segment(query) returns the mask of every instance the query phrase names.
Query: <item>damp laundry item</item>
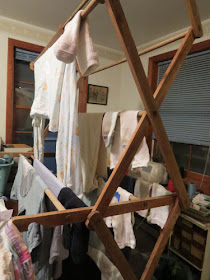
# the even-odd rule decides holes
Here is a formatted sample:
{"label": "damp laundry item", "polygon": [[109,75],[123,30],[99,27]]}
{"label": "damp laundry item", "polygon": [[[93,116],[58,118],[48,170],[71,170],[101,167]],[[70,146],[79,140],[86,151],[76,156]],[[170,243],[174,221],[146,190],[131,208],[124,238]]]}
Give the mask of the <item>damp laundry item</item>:
{"label": "damp laundry item", "polygon": [[7,221],[11,218],[12,213],[7,210],[5,206],[4,202],[1,198],[0,201],[0,262],[1,266],[0,273],[0,279],[3,280],[11,280],[15,279],[14,276],[13,256],[11,251],[10,249],[8,236],[5,229]]}
{"label": "damp laundry item", "polygon": [[106,112],[104,115],[102,125],[102,135],[105,145],[105,147],[109,147],[112,143],[115,129],[116,123],[119,113],[120,112]]}
{"label": "damp laundry item", "polygon": [[94,190],[104,186],[103,178],[107,178],[107,152],[103,140],[101,133],[101,127],[102,123],[103,113],[80,113],[79,116],[79,133],[80,141],[81,163],[82,170],[83,188],[83,193],[89,193]]}
{"label": "damp laundry item", "polygon": [[[89,231],[86,226],[84,222],[80,223],[76,223],[71,225],[64,226],[63,229],[63,240],[64,248],[68,249],[72,259],[75,264],[77,264],[82,263],[85,259],[86,254],[88,250],[89,235]],[[78,198],[71,189],[67,188],[63,188],[60,192],[58,198],[58,199],[61,203],[66,209],[71,209],[83,207],[87,207],[86,206],[83,201]]]}
{"label": "damp laundry item", "polygon": [[[170,206],[168,205],[159,207],[152,208],[150,209],[150,213],[148,217],[147,218],[148,223],[157,224],[162,230],[164,226],[168,218],[168,217],[170,210]],[[153,183],[151,187],[152,187],[151,195],[152,197],[156,197],[161,196],[173,194],[161,185],[156,183]]]}
{"label": "damp laundry item", "polygon": [[123,278],[121,275],[121,274],[118,269],[109,259],[103,252],[89,245],[88,250],[88,254],[93,260],[101,271],[101,280],[123,280]]}
{"label": "damp laundry item", "polygon": [[83,192],[83,186],[81,168],[80,148],[80,144],[78,122],[78,103],[79,93],[77,89],[76,63],[75,61],[70,64],[66,64],[62,89],[62,93],[60,103],[59,127],[56,148],[57,177],[66,187],[67,187],[72,189],[76,195],[80,196]]}
{"label": "damp laundry item", "polygon": [[32,280],[39,279],[35,277],[34,270],[31,257],[27,248],[20,233],[16,227],[12,222],[12,220],[10,220],[7,224],[5,230],[8,238],[10,250],[11,250],[13,256],[12,260],[13,260],[14,275],[14,279],[27,280]]}
{"label": "damp laundry item", "polygon": [[72,63],[76,57],[77,59],[79,68],[83,76],[87,76],[96,70],[99,64],[97,54],[90,35],[90,30],[88,21],[88,17],[81,19],[82,9],[76,14],[71,21],[66,24],[63,34],[60,37],[55,44],[55,56],[61,61],[67,63]]}
{"label": "damp laundry item", "polygon": [[58,197],[59,193],[60,193],[61,189],[65,187],[55,176],[44,164],[39,161],[40,160],[35,159],[33,163],[33,166],[37,173],[43,181],[55,196]]}
{"label": "damp laundry item", "polygon": [[58,125],[60,106],[60,102],[63,80],[64,72],[65,68],[65,64],[57,59],[54,54],[54,44],[35,62],[34,67],[35,88],[34,99],[33,103],[31,108],[30,115],[32,119],[32,123],[34,130],[34,156],[38,159],[43,162],[44,146],[43,148],[44,139],[44,135],[45,119],[49,119],[49,131],[56,132],[58,131]]}
{"label": "damp laundry item", "polygon": [[[45,194],[45,190],[47,187],[35,170],[26,159],[22,154],[19,158],[18,166],[18,170],[12,187],[10,198],[18,201],[18,215],[32,215],[47,212],[48,210],[46,202]],[[31,255],[35,273],[37,279],[44,279],[50,275],[49,258],[50,248],[52,237],[52,229],[43,227],[43,226],[36,223],[31,223],[28,228],[28,231],[22,233],[23,238],[26,245]],[[40,277],[37,276],[39,273]]]}
{"label": "damp laundry item", "polygon": [[[136,245],[136,241],[133,229],[133,224],[132,213],[127,213],[123,214],[110,217],[105,218],[106,225],[110,228],[113,228],[114,236],[114,238],[120,249],[122,249],[126,247],[126,246],[131,248],[134,249]],[[111,202],[112,203],[122,202],[125,201],[129,201],[129,198],[132,194],[128,192],[120,187],[118,187],[116,192]]]}
{"label": "damp laundry item", "polygon": [[[110,146],[110,169],[113,169],[118,164],[119,160],[131,138],[137,126],[138,122],[138,111],[124,111],[120,113],[117,119],[118,112],[114,113],[109,112],[105,117],[102,127],[102,134],[105,144]],[[145,137],[144,137],[131,163],[130,169],[134,169],[139,168],[143,166],[147,166],[150,158],[149,151],[146,141]]]}

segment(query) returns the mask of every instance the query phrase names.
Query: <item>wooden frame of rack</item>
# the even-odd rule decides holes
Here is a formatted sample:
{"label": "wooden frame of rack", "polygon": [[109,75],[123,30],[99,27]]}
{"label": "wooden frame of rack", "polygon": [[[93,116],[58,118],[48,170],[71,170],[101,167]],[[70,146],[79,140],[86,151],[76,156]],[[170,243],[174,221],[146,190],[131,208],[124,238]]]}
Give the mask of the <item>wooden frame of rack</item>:
{"label": "wooden frame of rack", "polygon": [[[123,11],[119,0],[92,0],[82,12],[82,18],[86,17],[99,3],[105,3],[107,10],[125,54],[125,58],[123,62],[127,61],[130,68],[138,90],[145,107],[145,111],[141,117],[135,131],[132,136],[127,146],[118,163],[107,182],[95,205],[91,207],[47,213],[37,215],[13,218],[13,221],[20,230],[26,230],[29,224],[36,221],[41,224],[48,226],[86,221],[86,226],[91,230],[95,230],[101,240],[109,253],[114,263],[118,268],[124,279],[136,279],[134,274],[112,236],[102,217],[116,215],[166,205],[172,205],[172,209],[164,228],[162,230],[141,278],[142,280],[151,279],[172,230],[180,213],[180,207],[187,210],[189,206],[189,200],[174,156],[159,114],[158,110],[185,58],[192,46],[194,39],[202,36],[202,28],[195,0],[186,0],[187,9],[191,22],[191,27],[187,32],[172,38],[171,42],[185,37],[174,57],[170,65],[158,87],[153,95],[141,63],[134,41],[132,37]],[[171,202],[172,196],[142,199],[116,204],[118,205],[110,205],[111,200],[119,185],[148,128],[151,123],[155,134],[168,171],[176,190],[177,198]],[[62,33],[65,25],[68,21],[61,25],[58,31],[44,50],[43,53],[57,40]],[[85,0],[76,11],[84,6],[89,1]],[[161,46],[170,43],[167,39]],[[118,64],[118,62],[106,68],[107,69]],[[158,48],[156,44],[150,50]],[[33,68],[33,62],[30,67]]]}
{"label": "wooden frame of rack", "polygon": [[[8,60],[7,81],[7,94],[6,115],[6,144],[10,144],[14,142],[14,137],[15,133],[31,133],[32,135],[32,131],[16,131],[15,126],[15,111],[16,109],[20,109],[29,110],[30,108],[31,107],[21,106],[16,106],[15,103],[14,92],[15,84],[17,81],[14,81],[15,73],[14,61],[15,47],[31,51],[39,52],[43,52],[44,47],[37,45],[21,41],[14,39],[9,38],[8,41]],[[31,82],[23,81],[19,81],[17,82],[24,84],[33,85],[33,83]]]}

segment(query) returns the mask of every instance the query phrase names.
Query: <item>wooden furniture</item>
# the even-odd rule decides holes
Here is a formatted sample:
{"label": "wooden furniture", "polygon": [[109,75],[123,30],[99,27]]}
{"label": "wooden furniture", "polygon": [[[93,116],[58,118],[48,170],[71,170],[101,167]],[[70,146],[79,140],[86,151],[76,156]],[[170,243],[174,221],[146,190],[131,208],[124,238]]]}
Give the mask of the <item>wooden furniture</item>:
{"label": "wooden furniture", "polygon": [[188,263],[201,272],[201,280],[210,280],[210,265],[209,267],[210,259],[210,223],[204,223],[199,220],[189,216],[189,215],[181,213],[174,228],[173,233],[170,239],[169,245],[169,249],[183,259]]}
{"label": "wooden furniture", "polygon": [[[14,143],[33,145],[32,132],[32,128],[30,115],[30,110],[34,96],[34,77],[33,72],[29,69],[29,64],[31,60],[29,56],[31,51],[32,56],[35,57],[43,50],[43,47],[29,43],[9,38],[8,41],[8,60],[7,83],[7,93],[6,126],[6,143],[9,144]],[[24,58],[21,58],[20,52]],[[26,50],[26,53],[23,51]]]}
{"label": "wooden furniture", "polygon": [[[186,184],[193,182],[196,184],[197,190],[206,194],[210,196],[210,177],[208,173],[203,177],[203,172],[198,169],[196,170],[193,166],[199,160],[197,157],[199,153],[204,163],[206,160],[206,155],[208,152],[208,146],[200,146],[189,144],[179,143],[175,143],[171,142],[172,147],[176,157],[177,152],[177,157],[183,155],[185,156],[185,168],[186,178],[185,180]],[[172,59],[176,53],[176,49],[165,53],[150,57],[149,62],[148,73],[148,77],[153,92],[156,90],[158,82],[158,65],[164,62]],[[189,55],[204,52],[210,50],[210,40],[205,40],[205,41],[194,44],[190,50]],[[158,142],[154,139],[154,155],[159,156]]]}
{"label": "wooden furniture", "polygon": [[[165,205],[172,205],[172,209],[164,228],[161,232],[141,279],[151,279],[172,230],[180,213],[180,205],[182,209],[188,209],[189,205],[189,200],[174,156],[158,111],[158,109],[173,81],[193,43],[194,39],[202,35],[202,29],[197,9],[195,0],[186,0],[187,4],[187,9],[190,16],[192,27],[184,34],[174,37],[173,41],[179,39],[184,36],[184,40],[175,55],[166,73],[155,92],[154,97],[141,63],[138,53],[119,0],[92,0],[82,12],[82,18],[86,17],[99,3],[105,3],[107,10],[125,54],[126,59],[128,63],[138,90],[145,107],[145,111],[141,117],[135,131],[130,140],[116,167],[112,173],[95,205],[91,207],[69,210],[58,211],[50,213],[14,218],[13,221],[20,230],[27,230],[28,225],[32,222],[37,222],[46,226],[51,226],[86,221],[86,226],[91,230],[95,230],[112,258],[114,263],[120,271],[124,279],[137,279],[134,275],[105,224],[102,217],[122,214]],[[134,200],[127,202],[109,205],[120,183],[138,148],[150,125],[151,124],[155,132],[167,169],[175,187],[177,195],[174,203],[174,196],[168,196]],[[57,32],[43,52],[53,44],[62,33],[66,22]],[[79,8],[82,8],[87,1],[83,1]],[[166,40],[163,45],[168,43]],[[33,68],[33,62],[30,67]]]}

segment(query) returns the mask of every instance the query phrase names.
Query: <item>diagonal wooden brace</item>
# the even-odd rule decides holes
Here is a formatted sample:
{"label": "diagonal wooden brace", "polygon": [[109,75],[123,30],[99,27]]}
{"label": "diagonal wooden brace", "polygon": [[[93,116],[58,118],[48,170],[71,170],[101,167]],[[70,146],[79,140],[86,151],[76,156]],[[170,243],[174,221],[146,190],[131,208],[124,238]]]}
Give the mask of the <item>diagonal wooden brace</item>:
{"label": "diagonal wooden brace", "polygon": [[175,187],[180,200],[181,207],[185,209],[189,207],[189,200],[181,177],[169,142],[160,118],[160,116],[157,110],[164,98],[192,45],[194,40],[192,29],[189,30],[184,40],[171,63],[161,82],[161,86],[156,91],[154,96],[158,100],[156,105],[154,99],[138,55],[133,39],[131,35],[123,12],[119,1],[105,0],[106,4],[118,36],[124,49],[127,61],[128,61],[138,89],[146,108],[148,115],[145,113],[140,120],[135,131],[132,136],[117,166],[116,166],[99,198],[94,207],[94,210],[98,210],[102,214],[110,202],[116,190],[124,175],[126,170],[134,156],[142,140],[149,125],[149,117],[161,146],[160,148],[167,166],[170,175]]}
{"label": "diagonal wooden brace", "polygon": [[170,213],[166,223],[163,229],[160,234],[153,250],[151,254],[145,269],[142,275],[141,280],[148,280],[152,279],[152,276],[154,273],[159,260],[167,243],[171,233],[179,216],[180,212],[180,208],[178,199],[177,199]]}
{"label": "diagonal wooden brace", "polygon": [[96,232],[98,236],[104,245],[112,260],[115,265],[119,270],[123,278],[127,280],[137,280],[137,279],[130,267],[130,266],[124,256],[113,237],[110,231],[106,225],[102,217],[98,211],[93,211],[95,212],[91,212],[88,216],[88,220],[90,225]]}

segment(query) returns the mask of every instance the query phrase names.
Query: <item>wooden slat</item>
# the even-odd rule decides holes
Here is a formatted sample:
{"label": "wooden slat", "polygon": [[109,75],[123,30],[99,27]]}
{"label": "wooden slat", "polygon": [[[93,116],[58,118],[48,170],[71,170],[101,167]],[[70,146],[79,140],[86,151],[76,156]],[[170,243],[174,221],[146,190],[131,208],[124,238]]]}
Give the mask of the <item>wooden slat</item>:
{"label": "wooden slat", "polygon": [[[185,36],[187,32],[184,32],[180,34],[156,44],[138,52],[139,57],[140,56],[147,53],[159,48],[181,39]],[[121,64],[128,61],[127,60],[126,57],[114,63],[108,65],[97,70],[92,73],[91,74],[91,75],[113,67]]]}
{"label": "wooden slat", "polygon": [[7,69],[7,94],[6,113],[6,143],[8,144],[13,143],[13,139],[14,135],[13,134],[13,128],[14,104],[14,49],[15,45],[14,40],[9,38],[8,41],[8,50]]}
{"label": "wooden slat", "polygon": [[16,134],[32,134],[34,132],[32,131],[15,131]]}
{"label": "wooden slat", "polygon": [[77,84],[79,89],[79,99],[78,112],[81,113],[85,113],[87,109],[87,102],[88,86],[88,77],[84,77],[82,75],[79,79]]}
{"label": "wooden slat", "polygon": [[199,38],[203,36],[203,32],[201,22],[200,17],[197,6],[196,1],[197,0],[185,0],[186,2],[187,10],[190,18],[193,31],[195,38]]}
{"label": "wooden slat", "polygon": [[151,280],[154,273],[156,267],[166,245],[170,235],[180,214],[180,208],[178,199],[177,199],[170,213],[167,221],[163,229],[160,234],[153,250],[151,254],[148,262],[144,271],[142,275],[141,280]]}
{"label": "wooden slat", "polygon": [[67,210],[65,208],[55,196],[51,191],[50,189],[45,189],[45,193],[53,204],[58,211],[60,211]]}
{"label": "wooden slat", "polygon": [[44,140],[46,138],[49,132],[49,125],[48,123],[44,130]]}
{"label": "wooden slat", "polygon": [[94,9],[99,3],[103,3],[97,0],[92,0],[83,11],[81,15],[81,16],[83,19],[87,17]]}
{"label": "wooden slat", "polygon": [[165,73],[156,90],[155,89],[154,97],[156,101],[157,106],[160,107],[160,106],[168,92],[174,80],[184,61],[191,48],[194,41],[194,37],[193,32],[191,27],[188,32],[176,53],[173,58],[172,61],[169,66]]}
{"label": "wooden slat", "polygon": [[[140,144],[142,140],[150,123],[146,114],[146,112],[141,119],[128,144],[124,152],[121,157],[119,162],[113,171],[103,191],[100,196],[98,201],[96,202],[96,206],[99,204],[103,196],[107,199],[110,195],[114,195],[115,190],[116,191],[115,187],[119,185],[124,175],[126,170],[128,167],[138,148],[139,142]],[[168,70],[160,83],[162,86],[157,89],[154,96],[157,101],[157,105],[160,106],[163,100],[166,95],[168,90],[173,82],[176,75],[190,49],[193,42],[192,29],[189,36],[188,33],[185,38],[176,53],[172,61],[169,66]]]}
{"label": "wooden slat", "polygon": [[[20,152],[0,152],[0,158],[4,156],[6,154],[12,157],[19,157],[20,153]],[[32,157],[30,156],[33,155],[33,151],[30,152],[30,151],[26,152],[21,152],[22,156],[23,155],[28,158]]]}
{"label": "wooden slat", "polygon": [[112,260],[112,261],[119,270],[123,278],[127,280],[137,280],[137,279],[131,268],[125,258],[122,252],[118,246],[112,235],[110,231],[106,225],[103,219],[98,211],[94,212],[92,212],[88,217],[90,224],[93,228],[104,245],[108,253]]}
{"label": "wooden slat", "polygon": [[[154,99],[141,63],[139,58],[135,44],[130,32],[128,25],[121,6],[119,1],[109,0],[105,0],[108,10],[110,16],[126,56],[137,87],[147,112],[149,118],[154,130],[159,143],[160,149],[167,167],[170,176],[173,182],[179,197],[181,205],[183,209],[187,209],[189,206],[189,201],[185,187],[181,177],[179,171],[174,155],[169,142],[163,125],[158,111]],[[96,210],[102,213],[110,202],[116,190],[117,186],[116,184],[109,188],[109,186],[114,177],[112,177],[107,183],[103,192],[96,203],[94,210]],[[119,172],[120,176],[124,173],[130,162],[124,161],[124,168]],[[146,115],[140,119],[141,125],[143,124],[143,119],[146,119]],[[124,156],[129,157],[124,152]],[[136,130],[135,132],[139,134]],[[126,151],[128,154],[128,149]],[[146,129],[147,125],[144,128]],[[144,121],[144,125],[146,124]],[[117,167],[119,168],[119,164]]]}
{"label": "wooden slat", "polygon": [[30,110],[32,108],[28,106],[24,106],[16,105],[15,108],[18,109],[23,109]]}
{"label": "wooden slat", "polygon": [[[86,220],[89,213],[92,211],[93,207],[83,207],[85,208],[74,209],[62,211],[58,211],[43,213],[35,215],[29,215],[14,217],[13,220],[14,223],[20,231],[26,231],[30,223],[36,222],[43,225],[47,227],[53,227],[59,225],[63,225],[73,223],[82,222]],[[168,196],[155,197],[142,199],[138,199],[126,202],[116,203],[112,204],[108,206],[105,212],[104,217],[117,215],[156,207],[168,205],[172,205],[174,201],[174,195],[166,195]]]}

